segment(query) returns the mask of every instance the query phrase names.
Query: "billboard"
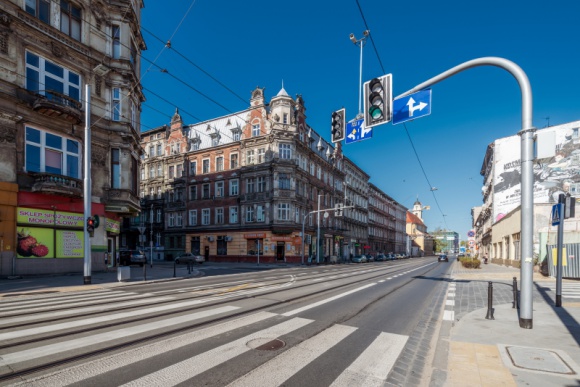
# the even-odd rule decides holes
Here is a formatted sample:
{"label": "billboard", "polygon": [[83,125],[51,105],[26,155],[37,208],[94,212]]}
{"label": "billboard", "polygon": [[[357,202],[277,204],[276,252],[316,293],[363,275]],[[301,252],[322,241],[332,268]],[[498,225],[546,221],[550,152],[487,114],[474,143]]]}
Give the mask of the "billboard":
{"label": "billboard", "polygon": [[[554,134],[556,155],[550,158],[534,160],[534,203],[552,204],[557,202],[559,194],[568,192],[573,195],[580,195],[580,120],[567,124],[541,129],[542,132],[551,130]],[[497,222],[511,211],[519,206],[521,202],[521,140],[518,135],[495,140],[494,159],[493,188],[493,223]]]}

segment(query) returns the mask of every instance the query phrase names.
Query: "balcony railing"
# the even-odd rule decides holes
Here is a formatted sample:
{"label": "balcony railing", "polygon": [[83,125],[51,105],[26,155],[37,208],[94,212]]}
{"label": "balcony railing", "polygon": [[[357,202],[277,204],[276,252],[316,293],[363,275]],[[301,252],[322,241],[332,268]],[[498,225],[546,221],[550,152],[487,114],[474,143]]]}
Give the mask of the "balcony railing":
{"label": "balcony railing", "polygon": [[80,197],[83,193],[83,184],[81,180],[66,176],[47,173],[29,173],[35,179],[32,187],[32,191],[35,192],[49,193]]}
{"label": "balcony railing", "polygon": [[82,120],[82,104],[78,101],[68,96],[53,90],[44,90],[37,92],[32,91],[21,88],[17,88],[16,92],[19,99],[28,103],[32,108],[34,110],[44,115],[51,117],[59,117],[76,124],[80,123]]}

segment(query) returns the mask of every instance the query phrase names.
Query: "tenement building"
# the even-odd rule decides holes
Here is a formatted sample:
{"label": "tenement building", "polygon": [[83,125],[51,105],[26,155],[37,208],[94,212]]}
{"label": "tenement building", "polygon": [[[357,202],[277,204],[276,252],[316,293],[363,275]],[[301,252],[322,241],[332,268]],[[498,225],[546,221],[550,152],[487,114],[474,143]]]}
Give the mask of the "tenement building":
{"label": "tenement building", "polygon": [[[0,2],[0,233],[1,240],[0,272],[15,275],[72,272],[83,271],[84,243],[92,243],[92,269],[105,268],[105,257],[114,257],[120,242],[120,226],[123,218],[129,218],[140,211],[138,174],[140,153],[140,108],[143,98],[139,81],[141,50],[147,49],[139,30],[142,1],[119,0],[114,2],[81,0],[40,1],[7,0]],[[83,167],[90,160],[92,215],[99,215],[99,224],[89,242],[84,239],[85,224],[83,196],[84,186]],[[90,155],[84,145],[87,125],[92,130]]]}

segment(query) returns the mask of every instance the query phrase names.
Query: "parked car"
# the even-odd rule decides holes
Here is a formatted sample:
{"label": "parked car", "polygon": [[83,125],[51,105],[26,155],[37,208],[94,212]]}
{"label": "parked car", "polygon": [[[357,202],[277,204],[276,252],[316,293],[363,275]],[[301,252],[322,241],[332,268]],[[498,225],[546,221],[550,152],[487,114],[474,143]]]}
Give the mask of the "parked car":
{"label": "parked car", "polygon": [[377,254],[376,258],[375,256],[375,261],[386,261],[387,259],[386,255],[384,254]]}
{"label": "parked car", "polygon": [[446,254],[440,254],[438,258],[438,262],[443,262],[441,261],[448,262],[449,262],[448,257]]}
{"label": "parked car", "polygon": [[202,264],[206,261],[205,260],[204,256],[200,255],[196,255],[192,253],[184,253],[179,256],[175,258],[175,263],[179,264],[182,263],[187,263],[189,262]]}
{"label": "parked car", "polygon": [[366,254],[367,262],[374,262],[375,260],[374,256],[370,254]]}
{"label": "parked car", "polygon": [[366,263],[367,261],[367,259],[365,255],[357,255],[353,257],[352,260],[353,263]]}
{"label": "parked car", "polygon": [[386,255],[386,260],[390,261],[395,260],[396,260],[396,258],[394,254],[390,253]]}
{"label": "parked car", "polygon": [[146,257],[144,253],[140,250],[119,250],[119,262],[121,266],[127,266],[133,264],[138,264],[142,267],[146,262]]}

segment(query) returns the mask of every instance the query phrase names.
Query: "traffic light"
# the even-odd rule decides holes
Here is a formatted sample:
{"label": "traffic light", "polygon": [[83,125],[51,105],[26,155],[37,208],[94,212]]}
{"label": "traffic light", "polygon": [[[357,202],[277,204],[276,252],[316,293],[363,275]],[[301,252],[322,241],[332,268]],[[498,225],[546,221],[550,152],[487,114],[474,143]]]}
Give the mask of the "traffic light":
{"label": "traffic light", "polygon": [[99,215],[95,215],[93,216],[94,222],[94,228],[98,228],[100,224],[100,219]]}
{"label": "traffic light", "polygon": [[364,84],[364,126],[368,128],[383,124],[391,121],[392,117],[392,74],[387,74],[378,78],[374,78]]}
{"label": "traffic light", "polygon": [[332,112],[331,128],[331,132],[332,142],[335,143],[339,142],[345,139],[345,131],[346,127],[345,114],[345,110],[343,107],[342,109]]}
{"label": "traffic light", "polygon": [[92,237],[94,236],[94,230],[95,222],[93,218],[92,217],[88,217],[87,220],[87,230],[91,238]]}

